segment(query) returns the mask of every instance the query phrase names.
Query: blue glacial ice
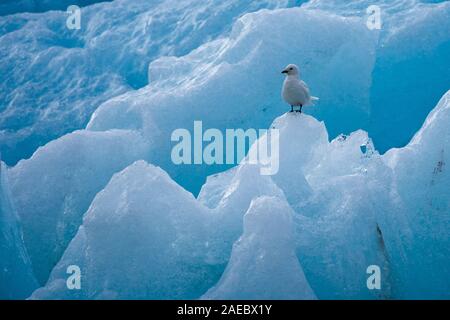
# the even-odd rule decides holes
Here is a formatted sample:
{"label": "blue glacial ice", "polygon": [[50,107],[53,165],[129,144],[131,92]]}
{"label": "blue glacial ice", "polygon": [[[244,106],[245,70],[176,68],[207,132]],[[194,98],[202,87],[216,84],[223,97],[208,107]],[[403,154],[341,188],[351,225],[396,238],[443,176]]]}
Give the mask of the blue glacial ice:
{"label": "blue glacial ice", "polygon": [[[367,133],[361,130],[328,142],[326,126],[311,116],[288,114],[276,119],[272,126],[280,130],[280,172],[273,176],[260,176],[258,165],[247,163],[209,178],[197,199],[178,185],[161,169],[139,161],[114,176],[105,189],[97,194],[83,220],[83,224],[53,271],[47,284],[33,293],[32,299],[83,298],[95,299],[110,298],[190,298],[219,299],[245,298],[362,299],[447,298],[450,287],[448,264],[450,259],[448,230],[450,226],[449,211],[450,198],[446,187],[450,178],[446,169],[448,155],[444,152],[449,146],[450,90],[430,115],[421,129],[406,147],[392,150],[383,156],[376,151]],[[67,266],[77,264],[84,272],[84,284],[79,291],[68,290],[65,284]],[[367,266],[378,265],[382,271],[382,289],[372,291],[367,288]],[[295,179],[285,174],[286,170],[303,175],[303,179]],[[310,194],[299,194],[294,191],[305,189],[304,183],[310,189]],[[291,139],[293,131],[304,139]],[[249,158],[256,149],[255,143],[249,151]],[[420,174],[410,175],[411,170]]]}
{"label": "blue glacial ice", "polygon": [[244,231],[242,236],[234,245],[227,268],[218,283],[201,297],[204,299],[292,299],[311,300],[316,298],[306,279],[303,271],[295,253],[294,229],[292,221],[294,213],[285,200],[275,197],[266,196],[257,198],[251,202],[249,209],[243,218]]}
{"label": "blue glacial ice", "polygon": [[405,148],[391,150],[385,155],[384,160],[393,173],[393,179],[389,187],[395,194],[395,206],[392,211],[398,221],[398,226],[393,223],[387,210],[381,210],[380,221],[387,234],[392,240],[392,247],[387,249],[392,253],[392,262],[396,269],[395,279],[398,283],[398,292],[410,292],[410,297],[420,298],[422,292],[428,292],[430,297],[448,299],[450,290],[450,269],[448,268],[450,253],[449,239],[450,214],[450,177],[448,168],[450,139],[449,125],[450,121],[450,92],[447,93],[427,118],[422,128]]}
{"label": "blue glacial ice", "polygon": [[81,13],[81,30],[69,30],[66,26],[67,13],[63,11],[50,11],[40,14],[26,13],[0,17],[0,149],[7,164],[14,165],[19,159],[28,158],[40,146],[73,130],[83,128],[94,110],[103,102],[113,97],[148,84],[147,67],[150,62],[160,56],[173,55],[182,56],[206,42],[226,35],[234,21],[243,14],[265,8],[272,9],[291,5],[289,0],[268,0],[245,2],[237,0],[230,0],[225,2],[184,0],[175,2],[171,0],[118,0],[83,7]]}
{"label": "blue glacial ice", "polygon": [[[82,225],[69,245],[62,258],[52,272],[46,286],[33,293],[32,299],[53,299],[57,298],[72,299],[132,299],[165,299],[169,298],[186,299],[198,298],[218,281],[227,264],[233,244],[242,233],[242,218],[252,199],[265,196],[275,196],[282,197],[282,192],[266,177],[261,176],[254,166],[238,168],[237,176],[216,208],[209,208],[177,184],[161,169],[142,161],[138,161],[115,175],[103,190],[98,193],[84,216]],[[81,290],[67,290],[66,282],[67,268],[71,265],[78,265],[83,271],[83,284]],[[251,188],[251,183],[259,181],[260,188]]]}
{"label": "blue glacial ice", "polygon": [[[373,36],[354,21],[347,22],[338,17],[322,14],[317,15],[301,9],[266,11],[244,16],[235,26],[230,38],[213,41],[182,58],[165,58],[150,64],[150,78],[158,79],[141,90],[128,92],[103,104],[94,114],[86,130],[60,138],[39,149],[32,158],[22,161],[11,170],[12,190],[17,196],[16,205],[19,216],[23,219],[25,241],[30,243],[29,251],[37,277],[42,284],[79,226],[82,217],[97,192],[104,188],[112,174],[122,169],[133,160],[143,159],[164,169],[179,183],[191,191],[198,191],[208,175],[228,168],[224,166],[213,167],[199,166],[175,166],[170,159],[170,134],[176,128],[189,128],[195,119],[202,119],[205,127],[213,127],[221,129],[228,127],[268,127],[274,115],[282,112],[278,91],[280,79],[279,70],[296,50],[302,48],[300,40],[280,58],[270,47],[276,43],[275,34],[291,23],[308,20],[307,29],[299,35],[305,37],[316,28],[328,37],[325,42],[318,43],[318,47],[325,45],[322,55],[318,56],[315,48],[305,48],[303,56],[326,65],[326,61],[333,59],[336,50],[344,46],[343,52],[349,52],[352,42],[359,43],[361,51],[365,53],[371,49],[365,46]],[[113,151],[116,137],[109,130],[128,130],[128,135],[142,137],[143,146],[138,153],[119,151],[109,158],[106,148],[100,159],[95,158],[97,142],[91,138],[101,136],[108,140]],[[40,253],[39,242],[33,241],[42,234],[34,230],[35,220],[47,216],[36,229],[45,230],[51,245],[43,248],[44,254]],[[251,78],[260,81],[253,92],[234,92],[236,86],[241,87]],[[92,166],[77,154],[86,154],[94,150]],[[326,31],[330,25],[339,32],[339,37],[335,38]],[[43,169],[46,163],[54,163],[56,170],[49,172]],[[353,100],[350,86],[346,85],[346,95],[349,101]],[[92,171],[89,176],[82,176],[86,166]],[[78,145],[90,147],[85,152],[78,150]],[[49,183],[40,176],[53,178],[55,183]],[[117,162],[114,157],[123,157],[127,161]],[[263,81],[265,72],[270,75],[267,81]],[[357,86],[359,75],[351,82]],[[125,140],[118,139],[117,149],[121,150],[120,142]],[[254,50],[253,45],[262,50],[261,54]],[[227,98],[232,92],[236,101]],[[267,43],[259,42],[263,36]],[[352,39],[348,39],[347,34],[352,34]],[[189,107],[191,112],[182,112]],[[135,144],[141,145],[138,137]],[[365,77],[370,78],[368,69]]]}
{"label": "blue glacial ice", "polygon": [[26,251],[22,236],[22,232],[18,217],[13,205],[6,172],[8,167],[2,162],[0,162],[0,271],[0,299],[22,299],[27,298],[30,292],[37,288],[37,282],[34,277],[30,260]]}
{"label": "blue glacial ice", "polygon": [[[144,87],[148,82],[146,66],[160,57],[173,56],[181,59],[183,68],[195,62],[183,57],[201,45],[217,39],[226,39],[233,23],[244,14],[264,8],[272,9],[301,4],[306,1],[271,0],[247,2],[229,0],[219,5],[215,1],[197,2],[185,0],[174,6],[172,1],[139,1],[119,0],[112,3],[102,3],[82,8],[83,25],[81,30],[72,31],[65,27],[66,12],[60,11],[46,12],[38,15],[20,14],[0,17],[1,72],[0,109],[0,146],[4,161],[11,165],[24,158],[28,158],[41,145],[68,132],[84,127],[93,111],[104,102],[122,93]],[[343,43],[340,47],[327,46],[328,39],[323,31],[337,37],[332,43],[339,42],[340,31],[326,22],[308,37],[302,36],[302,29],[317,26],[306,20],[280,21],[281,25],[265,35],[254,31],[254,35],[259,39],[270,42],[274,49],[267,54],[284,62],[295,60],[302,65],[305,77],[325,96],[342,92],[335,105],[325,99],[322,105],[331,107],[315,112],[315,116],[326,120],[332,136],[362,128],[368,130],[381,151],[405,145],[418,129],[428,113],[447,89],[449,44],[449,1],[420,1],[414,0],[341,2],[316,0],[302,5],[307,11],[345,17],[344,24],[356,19],[361,28],[365,28],[365,8],[374,4],[381,5],[383,10],[383,27],[380,32],[373,31],[370,43],[363,44],[364,39],[350,38],[356,45],[353,50]],[[278,31],[287,25],[299,32],[295,47],[285,53],[287,40]],[[327,68],[320,68],[321,57],[328,50],[336,51]],[[309,57],[297,46],[305,40],[317,56]],[[246,31],[271,29],[260,19],[259,25],[247,24]],[[259,84],[250,91],[260,92],[265,89]],[[264,122],[267,126],[277,114],[269,109],[272,118]],[[345,89],[355,84],[354,90],[350,95]],[[361,50],[359,43],[368,47],[367,51]],[[244,59],[245,50],[237,60]],[[162,67],[168,73],[171,66]],[[190,10],[188,15],[183,14],[186,8]],[[339,122],[329,120],[339,118]]]}
{"label": "blue glacial ice", "polygon": [[[17,252],[27,252],[40,287],[31,298],[183,298],[234,298],[241,292],[243,298],[448,298],[450,273],[448,165],[449,131],[449,35],[450,2],[428,3],[417,1],[376,1],[383,7],[384,29],[372,32],[365,25],[364,9],[375,1],[356,1],[346,5],[339,1],[311,1],[299,8],[275,9],[292,5],[292,1],[233,2],[181,2],[174,9],[172,1],[119,1],[82,8],[87,26],[77,33],[64,29],[65,15],[55,11],[38,14],[18,14],[0,18],[2,75],[0,118],[0,145],[10,163],[30,155],[40,145],[34,155],[7,170],[8,187],[20,225],[25,249],[20,241],[10,246]],[[202,120],[204,128],[279,128],[281,133],[280,170],[274,177],[260,176],[258,166],[175,166],[170,159],[170,134],[177,128],[191,129],[195,120]],[[315,108],[305,108],[309,116],[280,115],[286,110],[279,95],[282,79],[279,73],[288,62],[300,65],[303,77],[321,101]],[[272,219],[264,209],[272,207],[279,213],[283,230],[292,230],[292,243],[285,245],[286,238],[275,236],[269,247],[261,233],[271,233],[258,223]],[[80,265],[84,281],[80,291],[69,291],[65,284],[67,266]],[[366,267],[377,264],[382,269],[382,290],[368,291]],[[299,283],[297,289],[282,293],[276,289],[278,282]],[[246,275],[255,270],[273,272],[275,281]],[[292,270],[291,278],[283,277],[275,270]],[[264,293],[258,285],[261,281],[275,292]],[[19,289],[31,295],[33,285]],[[61,136],[86,124],[86,129]],[[188,6],[192,12],[178,20]],[[235,282],[246,281],[246,289]],[[21,268],[31,267],[24,259]],[[295,35],[283,33],[295,29]]]}
{"label": "blue glacial ice", "polygon": [[[214,280],[220,275],[220,268],[204,263],[206,241],[203,221],[206,217],[206,210],[191,194],[180,187],[161,169],[139,161],[114,176],[104,190],[98,193],[84,217],[82,226],[52,273],[46,287],[35,292],[32,298],[89,298],[93,299],[174,298],[196,298],[214,284]],[[83,270],[81,290],[67,290],[65,278],[68,265],[78,265]]]}
{"label": "blue glacial ice", "polygon": [[114,173],[123,169],[133,163],[135,159],[144,157],[147,149],[147,145],[136,132],[114,130],[107,132],[100,132],[78,131],[51,142],[37,151],[30,160],[20,162],[8,172],[11,192],[15,195],[14,200],[18,213],[21,218],[25,241],[33,266],[36,277],[41,283],[45,283],[51,269],[60,258],[67,245],[75,234],[82,221],[82,215],[88,208],[93,198],[106,184]]}

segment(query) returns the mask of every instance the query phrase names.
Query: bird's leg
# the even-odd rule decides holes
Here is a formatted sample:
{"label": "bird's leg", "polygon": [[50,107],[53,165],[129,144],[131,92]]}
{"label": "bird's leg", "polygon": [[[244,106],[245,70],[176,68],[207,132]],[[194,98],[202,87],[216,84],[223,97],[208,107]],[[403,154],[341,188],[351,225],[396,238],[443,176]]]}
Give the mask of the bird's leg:
{"label": "bird's leg", "polygon": [[300,107],[299,112],[302,113],[302,109],[303,105],[300,105]]}
{"label": "bird's leg", "polygon": [[291,113],[294,112],[294,108],[292,104],[291,107],[291,112],[290,110]]}

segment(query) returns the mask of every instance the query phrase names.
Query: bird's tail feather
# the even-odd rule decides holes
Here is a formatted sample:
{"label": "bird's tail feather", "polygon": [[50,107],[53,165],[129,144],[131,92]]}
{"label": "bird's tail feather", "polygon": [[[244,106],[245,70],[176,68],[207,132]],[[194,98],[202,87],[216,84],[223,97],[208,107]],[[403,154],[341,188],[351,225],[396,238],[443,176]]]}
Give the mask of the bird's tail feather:
{"label": "bird's tail feather", "polygon": [[314,106],[315,105],[314,102],[321,100],[317,97],[313,96],[311,96],[310,100],[310,104]]}

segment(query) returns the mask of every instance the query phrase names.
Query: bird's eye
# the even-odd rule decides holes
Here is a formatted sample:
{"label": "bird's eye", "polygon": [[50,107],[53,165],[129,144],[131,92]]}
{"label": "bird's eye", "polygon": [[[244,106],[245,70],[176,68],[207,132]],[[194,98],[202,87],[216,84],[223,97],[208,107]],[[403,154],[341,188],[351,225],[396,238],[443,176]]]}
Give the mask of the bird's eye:
{"label": "bird's eye", "polygon": [[290,69],[291,70],[293,70],[292,66]]}

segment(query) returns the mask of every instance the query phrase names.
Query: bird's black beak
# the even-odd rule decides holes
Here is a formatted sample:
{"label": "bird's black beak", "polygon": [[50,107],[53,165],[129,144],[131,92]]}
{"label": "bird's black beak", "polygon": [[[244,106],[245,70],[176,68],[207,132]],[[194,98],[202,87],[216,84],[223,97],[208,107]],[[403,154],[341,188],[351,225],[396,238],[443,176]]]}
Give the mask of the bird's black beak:
{"label": "bird's black beak", "polygon": [[287,70],[284,70],[280,73],[285,74],[289,73],[288,72]]}

